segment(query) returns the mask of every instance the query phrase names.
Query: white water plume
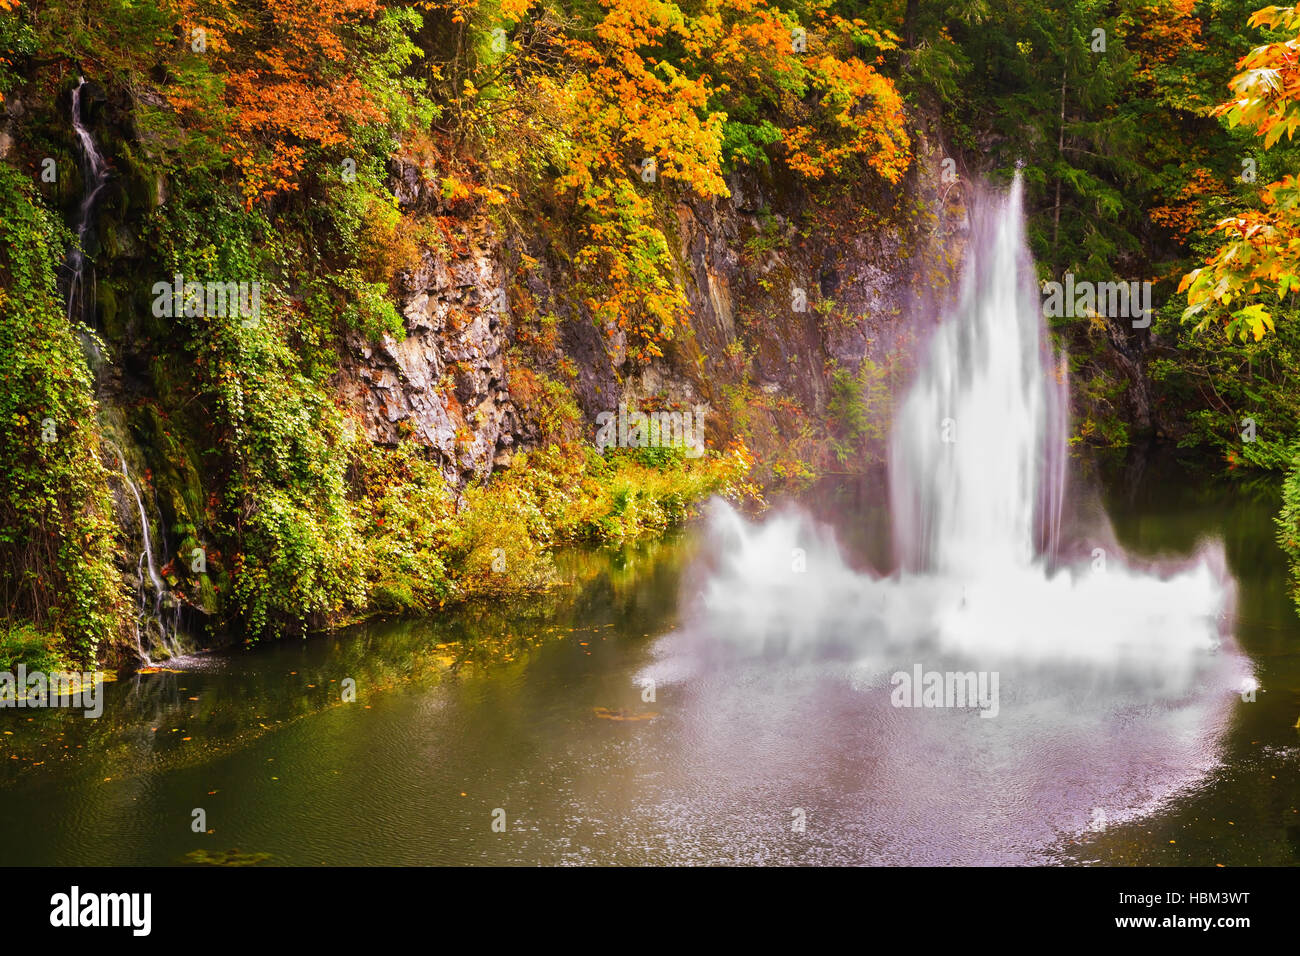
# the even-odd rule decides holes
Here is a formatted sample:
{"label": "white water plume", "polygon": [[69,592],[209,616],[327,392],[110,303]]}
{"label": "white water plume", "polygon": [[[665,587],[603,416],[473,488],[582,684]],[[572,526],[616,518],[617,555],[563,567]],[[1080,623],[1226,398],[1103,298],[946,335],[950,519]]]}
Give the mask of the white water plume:
{"label": "white water plume", "polygon": [[1022,185],[1018,176],[1008,198],[986,215],[975,215],[958,311],[935,332],[929,354],[895,422],[891,445],[891,497],[895,547],[901,566],[907,570],[963,573],[989,566],[1023,566],[1037,556],[1053,557],[1063,500],[1067,394],[1063,361],[1052,353],[1040,314],[1030,257],[1024,244],[1021,205]]}
{"label": "white water plume", "polygon": [[[836,810],[865,843],[861,860],[880,862],[1021,862],[1043,858],[1050,844],[1086,832],[1099,812],[1112,823],[1151,811],[1216,767],[1222,734],[1250,668],[1230,637],[1234,595],[1221,544],[1207,541],[1193,557],[1163,566],[1132,562],[1114,545],[1102,560],[1069,561],[1060,534],[1065,484],[1066,384],[1041,319],[1023,234],[1020,181],[1008,195],[978,209],[959,308],[941,324],[893,427],[890,464],[891,504],[897,571],[886,577],[850,568],[827,529],[792,511],[753,525],[719,502],[710,517],[711,567],[683,630],[661,641],[644,675],[680,689],[683,720],[701,721],[718,762],[750,769],[780,763],[784,786],[815,789],[855,766],[870,768],[856,807]],[[912,709],[891,702],[893,674],[926,671],[998,674],[1001,698],[995,719],[983,720],[973,707]],[[742,732],[731,712],[750,714]]]}

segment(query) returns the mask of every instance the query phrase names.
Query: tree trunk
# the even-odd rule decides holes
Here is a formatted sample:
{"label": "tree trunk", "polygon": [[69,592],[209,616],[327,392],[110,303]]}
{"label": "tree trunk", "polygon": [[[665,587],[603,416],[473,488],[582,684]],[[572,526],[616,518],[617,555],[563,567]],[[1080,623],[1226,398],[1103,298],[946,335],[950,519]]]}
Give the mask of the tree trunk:
{"label": "tree trunk", "polygon": [[912,49],[915,45],[916,20],[919,10],[919,0],[907,0],[905,11],[903,29],[904,49]]}

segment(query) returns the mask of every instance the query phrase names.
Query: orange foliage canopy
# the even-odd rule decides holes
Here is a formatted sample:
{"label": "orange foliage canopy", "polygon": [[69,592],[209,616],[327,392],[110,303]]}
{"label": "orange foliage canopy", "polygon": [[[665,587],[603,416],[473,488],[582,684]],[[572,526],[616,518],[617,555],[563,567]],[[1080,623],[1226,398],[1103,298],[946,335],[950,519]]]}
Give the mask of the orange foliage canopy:
{"label": "orange foliage canopy", "polygon": [[[383,120],[384,112],[360,81],[355,46],[344,42],[342,33],[372,18],[382,9],[378,0],[259,0],[254,6],[234,0],[178,0],[178,12],[185,39],[195,56],[211,57],[213,73],[224,72],[225,127],[221,145],[241,172],[246,206],[297,186],[296,177],[304,166],[307,145],[329,147],[347,143],[349,125]],[[201,109],[201,102],[185,90],[172,90],[169,97],[178,108]]]}
{"label": "orange foliage canopy", "polygon": [[599,0],[606,13],[592,31],[568,37],[565,52],[580,67],[562,86],[549,88],[576,134],[569,141],[558,188],[572,191],[587,221],[586,243],[574,258],[579,269],[598,278],[586,303],[612,337],[616,328],[630,334],[629,350],[639,357],[657,356],[686,308],[667,240],[655,223],[654,199],[665,194],[652,183],[678,183],[702,198],[726,196],[723,148],[729,105],[760,102],[781,125],[766,127],[787,167],[803,177],[818,178],[845,173],[849,159],[859,158],[890,183],[899,182],[912,159],[902,100],[892,83],[857,55],[862,46],[890,49],[893,39],[858,22],[831,16],[814,1],[805,6],[815,21],[806,26],[765,0],[705,0],[686,9],[671,0]]}
{"label": "orange foliage canopy", "polygon": [[1207,199],[1211,197],[1226,197],[1229,191],[1222,181],[1222,177],[1202,166],[1191,170],[1188,180],[1177,193],[1172,202],[1151,207],[1150,217],[1153,222],[1168,229],[1181,240],[1185,240],[1200,223],[1201,211]]}
{"label": "orange foliage canopy", "polygon": [[[16,10],[19,4],[20,0],[0,0],[0,11],[6,12]],[[0,65],[8,64],[8,60],[4,57],[0,56]],[[0,103],[4,103],[4,97],[3,92],[0,92]]]}
{"label": "orange foliage canopy", "polygon": [[[1251,300],[1262,293],[1273,292],[1279,300],[1300,290],[1300,181],[1290,175],[1261,189],[1263,208],[1247,210],[1218,222],[1214,228],[1223,234],[1224,243],[1203,267],[1184,275],[1178,290],[1189,293],[1185,320],[1203,312],[1199,327],[1205,328],[1213,317],[1223,318],[1225,334],[1246,339],[1249,334],[1257,341],[1274,328],[1272,316],[1263,302]],[[1229,84],[1235,97],[1219,106],[1214,112],[1227,118],[1229,125],[1251,127],[1269,149],[1285,134],[1289,141],[1300,126],[1300,7],[1267,7],[1251,15],[1250,25],[1278,28],[1292,35],[1287,40],[1260,45],[1238,62],[1238,73]]]}

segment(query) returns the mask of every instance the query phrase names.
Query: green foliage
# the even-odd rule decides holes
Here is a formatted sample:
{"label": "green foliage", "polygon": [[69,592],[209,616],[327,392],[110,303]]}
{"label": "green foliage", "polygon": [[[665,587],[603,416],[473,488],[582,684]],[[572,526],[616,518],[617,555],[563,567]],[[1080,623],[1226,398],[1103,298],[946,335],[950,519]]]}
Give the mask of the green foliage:
{"label": "green foliage", "polygon": [[369,144],[376,152],[358,159],[348,156],[341,165],[332,166],[324,184],[324,195],[315,225],[322,248],[322,258],[331,268],[325,270],[304,268],[296,278],[311,289],[312,306],[322,317],[335,316],[338,327],[357,330],[373,341],[387,335],[399,341],[405,337],[405,322],[393,303],[391,285],[394,273],[418,253],[397,237],[402,218],[395,199],[385,184],[380,139]]}
{"label": "green foliage", "polygon": [[369,591],[369,609],[383,613],[428,612],[460,593],[448,570],[443,548],[448,523],[455,513],[455,498],[435,463],[422,456],[417,446],[405,441],[393,449],[374,448],[359,433],[353,438],[351,479],[355,519],[363,540],[359,557],[364,563]]}
{"label": "green foliage", "polygon": [[[1180,321],[1184,299],[1174,296],[1156,316],[1153,329],[1174,346],[1149,362],[1148,372],[1155,387],[1158,406],[1183,429],[1175,436],[1181,447],[1213,450],[1231,466],[1283,471],[1290,466],[1290,443],[1300,426],[1300,326],[1292,310],[1286,310],[1276,332],[1258,342],[1203,335]],[[1255,442],[1245,442],[1241,439],[1247,417],[1255,422]]]}
{"label": "green foliage", "polygon": [[312,308],[327,314],[332,305],[340,308],[339,321],[343,327],[357,330],[373,342],[387,336],[397,341],[404,339],[406,334],[405,321],[391,301],[389,286],[386,282],[370,282],[355,268],[333,274],[327,281],[331,287],[328,300],[319,292],[309,300]]}
{"label": "green foliage", "polygon": [[1127,380],[1113,375],[1109,370],[1083,369],[1083,374],[1073,374],[1071,378],[1072,389],[1087,409],[1086,414],[1075,425],[1071,443],[1085,442],[1112,448],[1122,448],[1131,444],[1130,427],[1121,412],[1121,402],[1130,385]]}
{"label": "green foliage", "polygon": [[680,446],[661,445],[629,448],[624,449],[614,448],[607,453],[607,457],[623,456],[648,468],[665,469],[681,466],[685,459],[684,449]]}
{"label": "green foliage", "polygon": [[246,212],[230,191],[201,180],[188,184],[155,218],[159,245],[167,255],[166,274],[177,272],[198,281],[261,282],[261,315],[253,319],[235,314],[175,318],[176,333],[194,357],[199,388],[212,412],[219,463],[220,508],[214,522],[224,541],[233,583],[226,612],[235,614],[248,634],[257,637],[283,627],[298,629],[324,624],[349,605],[364,605],[365,585],[349,504],[341,416],[322,385],[330,368],[312,360],[311,346],[322,320],[278,295],[269,277],[283,270],[289,256],[280,237],[258,213]]}
{"label": "green foliage", "polygon": [[40,40],[35,30],[24,18],[20,10],[0,10],[0,92],[14,89],[23,74],[14,69],[16,60],[36,54],[40,47]]}
{"label": "green foliage", "polygon": [[[726,160],[724,170],[729,172],[738,165],[758,166],[769,164],[769,147],[781,141],[783,132],[766,119],[752,119],[747,122],[730,117],[723,125],[722,153]],[[754,114],[752,106],[743,113]],[[729,117],[739,115],[734,111]]]}
{"label": "green foliage", "polygon": [[1277,529],[1277,541],[1289,559],[1292,579],[1291,594],[1298,613],[1300,613],[1300,442],[1291,447],[1290,465],[1282,485],[1282,506],[1275,520]]}
{"label": "green foliage", "polygon": [[832,371],[827,411],[831,430],[831,448],[838,462],[842,465],[856,459],[861,461],[868,452],[869,443],[883,440],[882,423],[888,420],[889,391],[886,371],[869,359],[863,359],[856,373],[838,366]]}
{"label": "green foliage", "polygon": [[553,531],[539,507],[535,496],[529,493],[528,482],[512,474],[501,481],[475,484],[466,489],[464,507],[448,525],[444,548],[447,560],[454,565],[457,581],[466,594],[492,594],[544,588],[552,582],[553,570],[545,545],[552,537]]}
{"label": "green foliage", "polygon": [[742,480],[748,469],[748,460],[734,454],[687,459],[677,449],[612,449],[602,463],[590,461],[572,506],[556,518],[556,535],[562,539],[624,539],[665,530],[692,515],[692,504],[714,494],[735,498],[743,493]]}
{"label": "green foliage", "polygon": [[[511,394],[518,407],[538,426],[543,442],[547,444],[565,445],[578,439],[581,433],[583,417],[571,391],[563,382],[525,364],[519,350],[511,350],[507,356],[507,371]],[[541,324],[544,328],[555,321],[544,318]]]}
{"label": "green foliage", "polygon": [[71,669],[72,665],[59,647],[57,638],[27,622],[17,622],[3,619],[0,623],[0,672],[13,673],[18,664],[24,664],[29,671],[51,672]]}
{"label": "green foliage", "polygon": [[0,163],[0,576],[6,608],[13,617],[25,617],[62,636],[67,655],[87,661],[120,633],[121,583],[111,559],[115,531],[106,470],[99,458],[99,436],[91,379],[77,334],[64,316],[54,277],[66,234],[34,196],[29,183],[9,165]]}

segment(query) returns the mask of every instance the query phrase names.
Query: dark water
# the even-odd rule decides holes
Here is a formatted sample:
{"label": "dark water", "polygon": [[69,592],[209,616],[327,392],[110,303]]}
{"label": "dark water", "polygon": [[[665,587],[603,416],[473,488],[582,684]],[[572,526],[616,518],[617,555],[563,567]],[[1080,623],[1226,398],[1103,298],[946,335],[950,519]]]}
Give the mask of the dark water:
{"label": "dark water", "polygon": [[1113,477],[1104,500],[1122,544],[1150,556],[1188,553],[1198,540],[1210,535],[1223,541],[1231,572],[1238,584],[1235,630],[1237,642],[1254,663],[1261,687],[1254,702],[1235,702],[1230,730],[1223,743],[1222,765],[1192,791],[1181,795],[1165,811],[1069,847],[1069,859],[1120,865],[1300,865],[1300,648],[1300,623],[1288,592],[1288,564],[1276,544],[1274,520],[1279,504],[1275,482],[1266,479],[1244,486],[1229,481],[1209,482],[1168,463]]}
{"label": "dark water", "polygon": [[[1204,535],[1220,536],[1239,586],[1236,639],[1255,663],[1262,687],[1254,703],[1234,703],[1210,767],[1136,819],[1090,828],[1082,797],[1078,825],[1023,826],[1037,803],[1068,803],[1072,767],[1060,767],[1060,787],[999,776],[995,758],[985,780],[970,782],[969,812],[939,820],[928,794],[964,786],[926,776],[928,738],[915,740],[915,780],[897,780],[913,763],[883,760],[878,744],[890,727],[871,727],[854,688],[824,672],[741,667],[671,679],[672,648],[688,629],[681,605],[698,590],[704,524],[662,541],[560,555],[569,587],[552,595],[461,610],[431,621],[376,623],[329,636],[200,659],[180,673],[142,674],[110,684],[100,720],[64,711],[0,710],[0,864],[169,864],[193,861],[195,851],[278,864],[1099,862],[1105,864],[1295,864],[1300,856],[1300,626],[1286,593],[1287,567],[1273,541],[1271,492],[1210,485],[1167,468],[1113,477],[1105,497],[1121,543],[1141,555],[1188,554]],[[851,489],[827,500],[823,513],[835,517],[845,546],[863,565],[881,559],[883,515],[870,491]],[[1134,741],[1116,741],[1116,761],[1141,753]],[[660,672],[652,703],[638,679]],[[340,686],[356,681],[357,702],[342,703]],[[199,807],[211,833],[192,830]]]}

